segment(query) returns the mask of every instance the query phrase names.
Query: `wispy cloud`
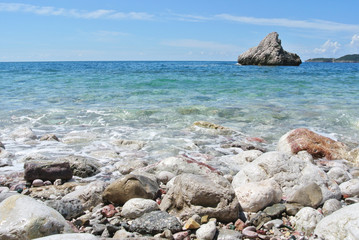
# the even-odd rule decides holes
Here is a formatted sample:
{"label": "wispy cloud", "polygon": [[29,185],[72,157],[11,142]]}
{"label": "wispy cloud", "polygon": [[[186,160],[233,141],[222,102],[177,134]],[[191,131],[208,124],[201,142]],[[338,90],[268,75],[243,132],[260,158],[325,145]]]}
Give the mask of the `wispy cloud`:
{"label": "wispy cloud", "polygon": [[359,34],[354,34],[352,37],[352,39],[350,43],[350,46],[355,47],[359,46]]}
{"label": "wispy cloud", "polygon": [[341,47],[341,44],[336,41],[335,42],[333,41],[328,40],[319,48],[315,48],[314,51],[316,53],[331,53],[335,54]]}
{"label": "wispy cloud", "polygon": [[150,14],[143,12],[130,12],[126,13],[113,10],[100,9],[92,11],[87,11],[75,9],[58,8],[47,6],[39,6],[27,4],[17,3],[0,3],[0,11],[5,12],[23,12],[30,13],[38,15],[57,16],[62,16],[78,18],[85,19],[115,19],[119,20],[123,19],[140,20],[151,20],[154,16]]}
{"label": "wispy cloud", "polygon": [[177,47],[188,48],[203,49],[221,51],[231,51],[239,49],[239,47],[231,44],[225,44],[209,41],[204,41],[192,39],[176,39],[178,40],[163,41],[162,44],[168,46]]}
{"label": "wispy cloud", "polygon": [[258,25],[273,26],[277,26],[293,28],[312,29],[320,30],[335,31],[346,31],[355,32],[359,31],[359,25],[347,24],[321,20],[294,20],[283,18],[260,18],[240,16],[236,16],[228,14],[220,14],[215,16],[215,18],[230,21],[248,24]]}

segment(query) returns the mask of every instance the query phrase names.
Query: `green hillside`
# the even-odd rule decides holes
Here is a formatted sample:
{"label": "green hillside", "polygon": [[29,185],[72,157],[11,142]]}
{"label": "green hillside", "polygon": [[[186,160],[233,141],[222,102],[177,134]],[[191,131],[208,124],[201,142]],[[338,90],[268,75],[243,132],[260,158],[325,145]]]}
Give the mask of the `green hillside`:
{"label": "green hillside", "polygon": [[351,55],[346,55],[339,58],[315,58],[306,60],[306,62],[338,62],[355,63],[359,63],[359,54],[349,54]]}

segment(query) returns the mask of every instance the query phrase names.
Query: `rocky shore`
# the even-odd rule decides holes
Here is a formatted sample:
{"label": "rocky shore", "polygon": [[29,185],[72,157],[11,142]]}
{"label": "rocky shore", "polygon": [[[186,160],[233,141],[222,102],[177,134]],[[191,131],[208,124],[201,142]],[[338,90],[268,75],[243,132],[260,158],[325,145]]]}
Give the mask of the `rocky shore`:
{"label": "rocky shore", "polygon": [[[97,239],[164,239],[187,240],[191,239],[206,240],[255,239],[299,239],[356,239],[359,234],[359,148],[351,148],[345,144],[321,135],[307,129],[294,129],[281,137],[278,142],[276,151],[266,151],[262,146],[263,139],[243,136],[243,142],[230,144],[222,147],[236,152],[236,154],[222,154],[208,161],[199,160],[185,154],[169,157],[149,165],[136,161],[128,161],[108,164],[117,165],[108,174],[118,177],[106,179],[103,164],[92,158],[72,155],[51,159],[43,159],[39,156],[34,156],[24,160],[24,171],[7,173],[0,177],[0,240],[25,239],[41,239],[45,240],[68,239],[84,240]],[[227,134],[233,132],[229,128],[206,122],[195,122],[191,128],[204,134]],[[29,128],[15,133],[15,137],[30,141],[65,141],[50,134],[38,138]],[[12,153],[7,151],[6,144],[0,143],[0,167],[7,167],[9,157]],[[116,143],[137,151],[141,149],[145,143],[131,140],[120,140]],[[102,178],[95,178],[101,174]]]}

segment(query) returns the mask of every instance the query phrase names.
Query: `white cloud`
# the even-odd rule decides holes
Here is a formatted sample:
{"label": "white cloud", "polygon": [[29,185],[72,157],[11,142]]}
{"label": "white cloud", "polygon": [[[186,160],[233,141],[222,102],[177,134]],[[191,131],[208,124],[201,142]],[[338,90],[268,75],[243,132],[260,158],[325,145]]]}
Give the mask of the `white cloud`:
{"label": "white cloud", "polygon": [[350,43],[350,46],[355,47],[359,46],[359,34],[354,34],[352,37],[352,39]]}
{"label": "white cloud", "polygon": [[191,48],[200,49],[204,49],[220,51],[235,51],[239,49],[239,47],[231,44],[225,44],[214,42],[208,41],[204,41],[192,39],[179,39],[177,40],[165,41],[161,43],[164,45],[175,47]]}
{"label": "white cloud", "polygon": [[328,40],[319,48],[315,48],[314,51],[316,53],[331,53],[335,54],[341,47],[341,44],[336,41],[335,42],[333,41]]}
{"label": "white cloud", "polygon": [[215,16],[217,19],[221,19],[231,21],[250,24],[256,25],[277,26],[295,28],[315,29],[319,30],[340,31],[359,31],[359,25],[348,24],[344,24],[335,22],[319,20],[294,20],[283,18],[258,18],[252,17],[236,16],[228,14],[220,14]]}
{"label": "white cloud", "polygon": [[27,4],[17,3],[0,3],[0,11],[5,12],[23,12],[32,13],[38,15],[61,16],[71,17],[85,19],[120,19],[143,20],[151,20],[154,16],[150,14],[142,12],[128,12],[130,13],[119,12],[115,10],[110,10],[100,9],[92,11],[86,11],[75,9],[69,9],[49,7],[45,7]]}

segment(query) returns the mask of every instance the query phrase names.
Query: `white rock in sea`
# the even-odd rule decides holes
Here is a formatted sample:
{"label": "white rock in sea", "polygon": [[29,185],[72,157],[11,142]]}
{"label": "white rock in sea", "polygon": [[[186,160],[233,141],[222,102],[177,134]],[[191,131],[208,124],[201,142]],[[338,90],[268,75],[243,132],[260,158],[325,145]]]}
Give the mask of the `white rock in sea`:
{"label": "white rock in sea", "polygon": [[159,206],[158,205],[154,200],[148,199],[138,198],[134,198],[129,200],[124,204],[122,208],[121,215],[127,218],[134,219],[139,217],[146,213],[157,210],[159,210]]}
{"label": "white rock in sea", "polygon": [[359,180],[357,177],[356,179],[352,179],[339,185],[340,189],[342,194],[347,196],[348,197],[353,197],[357,195],[359,195]]}
{"label": "white rock in sea", "polygon": [[357,240],[359,235],[359,202],[342,208],[336,211],[322,219],[317,225],[314,232],[319,238],[329,240],[347,239],[348,240]]}
{"label": "white rock in sea", "polygon": [[16,140],[19,141],[24,141],[33,140],[37,138],[35,134],[32,130],[31,128],[25,127],[21,127],[16,129],[11,133],[11,137]]}
{"label": "white rock in sea", "polygon": [[66,221],[57,211],[34,199],[23,195],[14,195],[4,200],[0,205],[0,239],[15,240],[24,240],[42,237],[54,234],[65,233],[69,233],[73,232],[70,225]]}
{"label": "white rock in sea", "polygon": [[245,183],[246,184],[236,185],[234,188],[235,193],[240,204],[243,210],[247,212],[256,212],[270,205],[277,203],[281,201],[282,193],[279,185],[274,179],[262,180],[264,181]]}
{"label": "white rock in sea", "polygon": [[339,187],[335,181],[330,180],[324,171],[312,163],[312,157],[307,153],[303,152],[300,154],[293,156],[274,151],[265,153],[246,165],[234,176],[232,184],[234,188],[236,188],[241,185],[251,182],[258,182],[272,178],[280,185],[284,196],[288,196],[293,191],[299,188],[299,187],[313,182],[319,185],[322,191],[323,198],[323,202],[331,198],[341,199],[341,193]]}
{"label": "white rock in sea", "polygon": [[313,233],[313,232],[320,220],[321,220],[325,217],[318,211],[310,207],[304,207],[291,219],[292,223],[294,223],[295,228],[297,231],[301,231],[306,233],[306,235],[309,235]]}

